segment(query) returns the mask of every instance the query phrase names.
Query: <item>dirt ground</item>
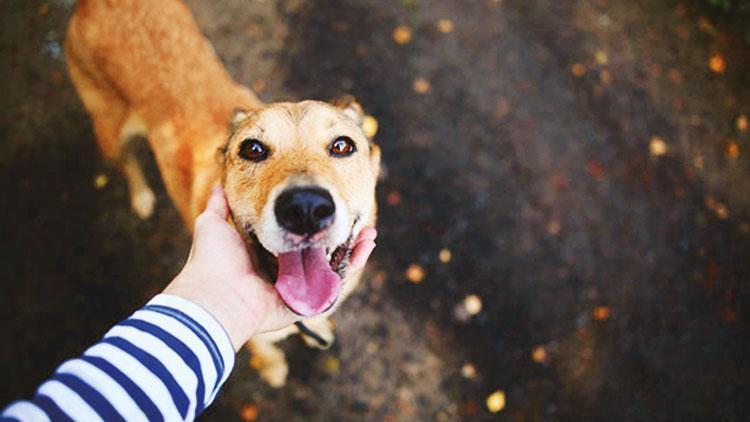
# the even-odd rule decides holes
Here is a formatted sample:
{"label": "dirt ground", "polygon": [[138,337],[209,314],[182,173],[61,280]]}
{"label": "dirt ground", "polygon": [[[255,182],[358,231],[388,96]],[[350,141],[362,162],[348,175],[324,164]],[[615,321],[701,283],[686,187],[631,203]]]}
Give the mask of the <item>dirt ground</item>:
{"label": "dirt ground", "polygon": [[[338,342],[328,351],[309,350],[298,337],[283,343],[292,364],[288,386],[276,391],[262,384],[243,351],[232,376],[204,420],[681,420],[743,420],[750,412],[750,332],[750,130],[750,49],[692,1],[536,0],[188,0],[188,4],[232,75],[268,101],[331,97],[352,92],[378,120],[385,174],[379,189],[380,240],[361,289],[336,315]],[[152,182],[159,187],[158,210],[149,221],[140,221],[130,212],[123,177],[99,156],[88,120],[67,76],[61,45],[73,1],[5,0],[0,18],[0,210],[0,263],[2,331],[0,404],[26,395],[63,360],[80,352],[112,325],[161,289],[181,266],[190,240],[161,184],[153,160],[144,148]],[[496,391],[505,398],[504,409],[492,414],[485,401]],[[412,30],[408,43],[397,44],[392,33],[400,24]]]}

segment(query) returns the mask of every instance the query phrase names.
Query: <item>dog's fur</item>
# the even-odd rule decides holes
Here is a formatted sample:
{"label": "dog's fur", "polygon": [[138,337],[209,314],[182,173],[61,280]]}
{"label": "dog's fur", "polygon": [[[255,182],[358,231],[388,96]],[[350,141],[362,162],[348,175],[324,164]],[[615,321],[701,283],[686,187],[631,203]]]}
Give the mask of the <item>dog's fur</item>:
{"label": "dog's fur", "polygon": [[[272,215],[273,204],[280,191],[292,186],[313,185],[325,188],[332,194],[337,210],[336,221],[318,241],[326,247],[336,247],[367,225],[374,224],[376,211],[374,191],[379,169],[380,152],[360,129],[362,109],[351,99],[335,104],[311,101],[265,105],[250,91],[232,80],[201,33],[189,9],[178,0],[79,0],[76,11],[70,22],[65,46],[70,75],[85,107],[91,115],[96,136],[104,156],[121,168],[128,182],[132,209],[143,219],[153,214],[155,198],[128,143],[135,137],[146,135],[169,194],[189,228],[204,207],[212,185],[220,181],[224,185],[235,225],[246,238],[254,260],[261,265],[277,254],[293,248]],[[295,326],[283,330],[258,336],[249,343],[253,356],[251,363],[272,386],[282,386],[286,380],[287,366],[283,353],[272,343],[297,331]],[[238,144],[247,137],[260,138],[273,153],[265,163],[252,163],[238,157]],[[347,158],[333,158],[327,154],[327,145],[338,136],[349,136],[356,144],[359,152]],[[324,315],[308,319],[304,322],[330,343],[334,338],[327,316],[331,310]],[[360,274],[347,274],[338,304],[348,295],[357,283]],[[261,269],[274,276],[272,265]],[[304,337],[308,344],[316,345],[311,339]]]}

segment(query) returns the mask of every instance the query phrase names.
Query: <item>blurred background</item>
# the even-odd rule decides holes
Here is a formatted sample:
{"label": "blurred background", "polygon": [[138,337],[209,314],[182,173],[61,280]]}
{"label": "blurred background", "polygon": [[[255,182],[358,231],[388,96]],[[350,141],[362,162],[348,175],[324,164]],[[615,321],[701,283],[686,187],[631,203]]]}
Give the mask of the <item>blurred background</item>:
{"label": "blurred background", "polygon": [[[742,0],[254,0],[186,0],[229,72],[267,101],[329,98],[352,92],[379,122],[385,174],[378,190],[380,241],[360,289],[336,314],[337,342],[329,351],[310,350],[296,337],[283,342],[292,366],[287,387],[274,391],[261,382],[242,351],[233,375],[204,420],[662,420],[744,420],[750,412],[749,314],[750,294],[750,34],[750,2]],[[25,396],[64,359],[80,352],[166,284],[185,261],[190,239],[165,193],[150,153],[142,148],[153,185],[159,186],[157,212],[146,222],[130,213],[125,179],[99,155],[89,121],[67,76],[62,44],[73,1],[3,0],[0,18],[0,208],[1,403]]]}

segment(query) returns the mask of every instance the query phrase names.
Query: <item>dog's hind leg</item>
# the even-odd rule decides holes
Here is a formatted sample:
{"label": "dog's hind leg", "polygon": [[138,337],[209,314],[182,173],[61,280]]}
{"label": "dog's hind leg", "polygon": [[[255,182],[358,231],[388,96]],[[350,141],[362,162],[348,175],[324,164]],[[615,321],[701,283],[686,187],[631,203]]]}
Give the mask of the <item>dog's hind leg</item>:
{"label": "dog's hind leg", "polygon": [[120,157],[119,162],[122,170],[127,180],[129,189],[132,209],[141,219],[147,219],[153,214],[156,198],[146,179],[140,161],[136,158],[135,150],[131,147],[131,141],[137,137],[145,135],[146,131],[145,125],[135,113],[131,112],[121,129],[119,136],[120,152]]}
{"label": "dog's hind leg", "polygon": [[73,51],[68,47],[68,66],[71,77],[82,100],[85,107],[91,116],[98,143],[104,156],[119,167],[127,180],[132,210],[141,218],[146,219],[152,215],[155,203],[155,195],[149,186],[132,148],[128,148],[128,144],[134,137],[147,135],[145,126],[135,113],[131,110],[126,101],[101,77],[87,71],[80,64]]}

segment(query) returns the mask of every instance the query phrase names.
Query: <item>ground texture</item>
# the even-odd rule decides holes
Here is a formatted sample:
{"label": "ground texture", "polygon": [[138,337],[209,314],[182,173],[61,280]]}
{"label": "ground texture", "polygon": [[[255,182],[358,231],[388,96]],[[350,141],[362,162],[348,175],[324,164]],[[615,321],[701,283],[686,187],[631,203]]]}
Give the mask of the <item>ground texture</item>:
{"label": "ground texture", "polygon": [[[379,122],[385,174],[380,186],[380,240],[361,289],[336,315],[338,337],[335,347],[325,352],[309,350],[297,337],[284,342],[292,366],[288,386],[277,391],[264,386],[241,352],[234,374],[204,420],[611,420],[743,420],[750,412],[750,343],[750,134],[746,117],[750,112],[750,49],[691,1],[423,0],[189,0],[191,9],[232,75],[268,101],[331,97],[352,92]],[[179,270],[190,240],[158,179],[158,173],[147,152],[152,182],[159,187],[158,210],[152,219],[141,222],[130,212],[123,177],[98,154],[89,123],[67,76],[61,45],[72,1],[4,0],[0,26],[0,208],[4,215],[0,230],[0,309],[2,333],[0,403],[28,394],[62,360],[78,352],[163,286]],[[485,402],[491,394],[504,408],[493,415]]]}

